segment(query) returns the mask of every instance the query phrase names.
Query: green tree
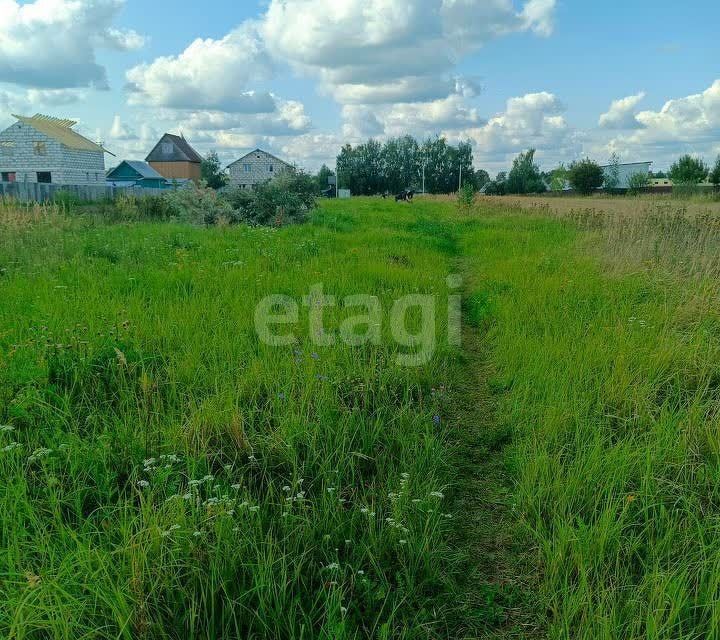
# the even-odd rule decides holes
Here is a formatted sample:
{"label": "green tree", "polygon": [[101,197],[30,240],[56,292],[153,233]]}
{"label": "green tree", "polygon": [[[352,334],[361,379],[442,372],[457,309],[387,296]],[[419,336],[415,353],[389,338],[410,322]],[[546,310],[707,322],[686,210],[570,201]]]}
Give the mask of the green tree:
{"label": "green tree", "polygon": [[325,164],[323,164],[318,172],[314,177],[315,187],[317,193],[321,193],[330,187],[328,180],[330,176],[334,176],[334,172]]}
{"label": "green tree", "polygon": [[605,178],[602,168],[595,162],[587,158],[584,160],[573,162],[568,169],[568,180],[573,189],[584,195],[589,195],[602,186]]}
{"label": "green tree", "polygon": [[218,189],[226,185],[228,181],[228,176],[225,172],[219,159],[218,154],[214,151],[210,151],[202,161],[201,166],[201,176],[209,188]]}
{"label": "green tree", "polygon": [[610,158],[609,166],[604,170],[604,188],[608,191],[613,191],[619,188],[620,182],[620,157],[617,153],[613,153]]}
{"label": "green tree", "polygon": [[648,173],[640,172],[632,173],[628,178],[628,192],[634,195],[642,192],[649,184],[650,178]]}
{"label": "green tree", "polygon": [[720,155],[718,155],[714,166],[709,176],[709,179],[716,189],[720,186]]}
{"label": "green tree", "polygon": [[550,189],[555,192],[563,191],[568,181],[568,171],[564,164],[561,163],[560,165],[551,171],[549,175]]}
{"label": "green tree", "polygon": [[686,154],[676,161],[671,167],[668,175],[674,184],[683,185],[696,185],[705,180],[709,172],[709,168],[702,159]]}
{"label": "green tree", "polygon": [[542,193],[547,190],[542,178],[538,165],[534,161],[535,149],[530,149],[526,152],[521,152],[513,162],[512,168],[508,176],[506,186],[506,193],[513,194]]}

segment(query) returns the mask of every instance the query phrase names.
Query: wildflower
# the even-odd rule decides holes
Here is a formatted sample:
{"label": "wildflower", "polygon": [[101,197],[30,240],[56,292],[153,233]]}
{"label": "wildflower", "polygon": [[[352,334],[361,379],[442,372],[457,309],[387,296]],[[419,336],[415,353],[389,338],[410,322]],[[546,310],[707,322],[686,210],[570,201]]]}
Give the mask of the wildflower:
{"label": "wildflower", "polygon": [[325,490],[329,493],[332,493],[337,490],[336,489],[335,487],[329,487]]}
{"label": "wildflower", "polygon": [[191,493],[187,493],[183,495],[183,498],[184,500],[188,500],[192,499],[192,495]]}
{"label": "wildflower", "polygon": [[436,491],[434,491],[430,493],[430,496],[433,497],[440,498],[440,499],[444,498],[444,494],[442,492]]}
{"label": "wildflower", "polygon": [[347,609],[346,607],[341,606],[340,609],[341,614],[344,615],[346,614],[348,610]]}
{"label": "wildflower", "polygon": [[230,464],[225,464],[224,467],[225,471],[229,471],[228,472],[232,470],[232,465]]}
{"label": "wildflower", "polygon": [[435,425],[439,425],[441,421],[441,419],[439,415],[435,415],[433,418],[433,421]]}
{"label": "wildflower", "polygon": [[402,546],[403,545],[407,544],[407,540],[403,539],[400,539],[399,542]]}
{"label": "wildflower", "polygon": [[366,507],[364,507],[360,509],[361,513],[365,513],[365,514],[369,512],[369,509]]}
{"label": "wildflower", "polygon": [[202,481],[207,482],[212,482],[210,481],[214,480],[214,476],[210,474],[207,475],[202,478]]}
{"label": "wildflower", "polygon": [[334,571],[339,569],[340,567],[340,565],[336,562],[334,562],[329,564],[324,568]]}
{"label": "wildflower", "polygon": [[21,447],[22,445],[17,442],[13,442],[8,445],[4,447],[3,447],[2,451],[4,452],[8,452]]}
{"label": "wildflower", "polygon": [[33,453],[28,459],[28,461],[33,462],[39,459],[47,456],[51,454],[53,450],[46,448],[37,448]]}
{"label": "wildflower", "polygon": [[252,512],[256,512],[259,511],[259,506],[253,506],[248,509]]}
{"label": "wildflower", "polygon": [[365,573],[364,570],[359,570],[358,569],[357,574],[362,576]]}
{"label": "wildflower", "polygon": [[242,485],[238,483],[234,483],[236,484],[232,484],[231,487],[234,490],[238,490],[240,489]]}
{"label": "wildflower", "polygon": [[15,428],[11,425],[0,425],[0,432],[10,432],[15,430]]}
{"label": "wildflower", "polygon": [[410,475],[409,473],[401,473],[401,478],[405,479],[409,479]]}
{"label": "wildflower", "polygon": [[287,492],[291,491],[291,487],[287,485],[286,485],[281,489],[286,492]]}
{"label": "wildflower", "polygon": [[202,533],[203,532],[195,530],[192,535],[197,538],[198,537],[202,536]]}
{"label": "wildflower", "polygon": [[137,483],[138,487],[142,488],[146,488],[149,486],[149,482],[146,480],[139,480]]}
{"label": "wildflower", "polygon": [[256,457],[253,455],[249,455],[248,458],[249,461],[254,462],[256,461]]}

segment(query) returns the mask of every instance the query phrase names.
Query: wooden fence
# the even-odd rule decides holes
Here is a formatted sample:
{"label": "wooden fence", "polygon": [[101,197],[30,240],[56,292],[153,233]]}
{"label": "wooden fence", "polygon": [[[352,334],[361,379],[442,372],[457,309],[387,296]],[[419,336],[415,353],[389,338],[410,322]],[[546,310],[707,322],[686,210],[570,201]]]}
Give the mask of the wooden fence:
{"label": "wooden fence", "polygon": [[117,187],[101,185],[97,186],[83,185],[64,185],[24,182],[0,182],[0,198],[4,197],[26,202],[45,202],[54,200],[58,193],[67,194],[69,198],[73,198],[84,201],[113,200],[122,194],[133,195],[160,195],[167,192],[167,189],[146,188],[134,186],[130,187]]}

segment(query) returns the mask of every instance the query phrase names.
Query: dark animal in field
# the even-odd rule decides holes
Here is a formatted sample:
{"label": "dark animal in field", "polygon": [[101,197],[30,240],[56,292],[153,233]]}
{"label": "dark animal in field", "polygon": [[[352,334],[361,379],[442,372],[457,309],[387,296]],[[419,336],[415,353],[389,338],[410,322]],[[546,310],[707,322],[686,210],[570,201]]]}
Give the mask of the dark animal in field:
{"label": "dark animal in field", "polygon": [[395,196],[395,201],[398,202],[402,201],[407,202],[412,202],[415,192],[412,190],[405,190]]}

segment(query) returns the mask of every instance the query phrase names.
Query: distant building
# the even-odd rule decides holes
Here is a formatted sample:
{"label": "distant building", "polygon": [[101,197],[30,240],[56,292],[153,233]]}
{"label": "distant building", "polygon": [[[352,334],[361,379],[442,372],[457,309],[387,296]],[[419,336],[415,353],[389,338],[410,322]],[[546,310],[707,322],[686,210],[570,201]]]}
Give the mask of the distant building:
{"label": "distant building", "polygon": [[31,117],[13,115],[18,121],[0,133],[0,181],[11,182],[49,183],[63,185],[105,185],[105,169],[104,154],[109,152],[100,145],[86,138],[73,130],[74,121],[37,114]]}
{"label": "distant building", "polygon": [[107,174],[106,180],[109,185],[123,187],[138,186],[146,188],[154,188],[159,189],[168,186],[169,181],[152,168],[148,163],[140,161],[124,160]]}
{"label": "distant building", "polygon": [[640,162],[636,163],[623,163],[616,165],[601,166],[606,179],[611,176],[611,171],[617,167],[618,171],[618,183],[615,188],[625,190],[629,188],[629,180],[631,176],[636,174],[641,173],[649,177],[652,162]]}
{"label": "distant building", "polygon": [[171,179],[188,179],[198,182],[201,178],[201,168],[202,158],[183,137],[165,133],[147,157],[146,160],[152,168],[165,178]]}
{"label": "distant building", "polygon": [[228,166],[229,178],[229,187],[248,189],[272,179],[280,173],[293,169],[291,165],[264,151],[256,149],[237,160]]}

